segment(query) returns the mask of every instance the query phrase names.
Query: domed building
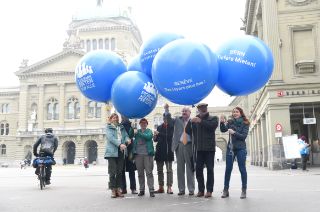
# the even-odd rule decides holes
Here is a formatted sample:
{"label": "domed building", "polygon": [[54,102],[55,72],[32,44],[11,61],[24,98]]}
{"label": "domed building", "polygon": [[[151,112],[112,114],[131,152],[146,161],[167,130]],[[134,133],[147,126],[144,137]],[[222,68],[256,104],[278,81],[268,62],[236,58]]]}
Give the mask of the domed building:
{"label": "domed building", "polygon": [[[105,138],[105,126],[108,115],[115,110],[110,103],[101,103],[90,100],[82,95],[75,84],[74,75],[75,68],[80,58],[90,51],[100,49],[110,50],[117,53],[126,63],[138,54],[142,41],[141,33],[132,16],[130,7],[120,7],[111,1],[106,4],[101,0],[97,0],[96,3],[76,11],[67,30],[68,38],[63,44],[62,50],[56,54],[30,65],[26,59],[22,62],[19,69],[15,74],[19,78],[20,86],[12,88],[0,88],[0,164],[15,165],[30,152],[38,136],[42,135],[45,128],[51,127],[59,140],[59,145],[54,157],[59,165],[65,159],[68,164],[77,164],[82,158],[87,157],[90,163],[95,162],[99,164],[104,164]],[[146,117],[149,122],[149,128],[154,129],[162,123],[163,106],[167,101],[160,95],[156,109]],[[226,149],[226,135],[217,134],[218,146],[222,149]],[[173,116],[179,116],[181,112],[181,106],[170,103],[170,111]],[[221,108],[214,111],[217,115],[228,112],[230,108]],[[138,120],[132,120],[134,126],[138,128]],[[194,107],[192,111],[195,116]]]}

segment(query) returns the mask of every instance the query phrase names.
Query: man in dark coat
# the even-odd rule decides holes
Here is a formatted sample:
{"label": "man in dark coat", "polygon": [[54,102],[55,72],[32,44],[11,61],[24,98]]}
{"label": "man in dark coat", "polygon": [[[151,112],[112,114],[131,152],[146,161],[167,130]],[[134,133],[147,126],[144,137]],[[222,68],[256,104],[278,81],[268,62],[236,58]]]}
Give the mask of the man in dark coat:
{"label": "man in dark coat", "polygon": [[[125,172],[129,172],[129,176],[131,193],[134,194],[138,194],[138,192],[136,190],[136,184],[135,173],[136,167],[134,163],[133,162],[133,142],[132,142],[127,146],[127,151],[126,151],[124,167],[122,175],[122,185],[121,190],[122,194],[126,194],[127,193],[127,189],[126,178]],[[122,115],[121,118],[121,123],[124,127],[128,135],[131,140],[132,141],[134,134],[134,131],[131,125],[131,124],[130,120],[126,117]]]}
{"label": "man in dark coat", "polygon": [[[199,114],[195,117],[191,119],[188,123],[186,127],[186,133],[190,135],[192,139],[194,147],[194,156],[196,163],[196,176],[198,183],[198,192],[197,197],[205,196],[207,198],[212,197],[213,188],[214,182],[214,168],[215,146],[215,131],[218,125],[218,118],[215,116],[210,116],[207,110],[208,104],[204,103],[199,103],[197,107]],[[206,186],[207,192],[205,195],[204,192],[205,188],[203,170],[205,164],[207,168],[207,181]]]}
{"label": "man in dark coat", "polygon": [[155,193],[164,193],[164,174],[163,170],[164,164],[166,165],[167,175],[167,193],[169,194],[173,194],[172,189],[173,179],[172,162],[174,159],[174,153],[173,153],[171,148],[172,144],[172,140],[174,128],[172,124],[173,123],[168,122],[170,114],[166,115],[164,113],[163,119],[164,123],[157,127],[157,131],[155,131],[154,136],[154,142],[157,142],[156,149],[155,158],[157,165],[159,188]]}

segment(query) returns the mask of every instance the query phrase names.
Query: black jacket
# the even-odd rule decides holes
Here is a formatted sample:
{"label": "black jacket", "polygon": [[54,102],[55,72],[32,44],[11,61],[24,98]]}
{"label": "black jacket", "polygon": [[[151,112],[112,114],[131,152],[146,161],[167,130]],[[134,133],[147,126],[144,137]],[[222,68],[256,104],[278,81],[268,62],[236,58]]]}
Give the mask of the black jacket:
{"label": "black jacket", "polygon": [[232,129],[236,132],[234,133],[236,134],[230,135],[228,144],[228,148],[230,147],[230,143],[232,140],[232,145],[233,149],[231,150],[235,150],[246,149],[246,144],[245,140],[248,134],[249,126],[248,124],[243,123],[239,124],[235,121],[232,119],[225,123],[220,123],[220,130],[221,132],[225,132],[229,130],[227,129]]}
{"label": "black jacket", "polygon": [[208,113],[201,117],[198,114],[197,117],[201,118],[201,122],[199,123],[192,123],[190,119],[186,127],[186,133],[190,135],[191,136],[195,146],[196,151],[215,151],[216,142],[215,139],[215,131],[218,125],[218,117],[214,116],[210,116],[209,113]]}
{"label": "black jacket", "polygon": [[51,133],[46,133],[46,134],[39,137],[33,147],[33,152],[35,156],[38,156],[37,149],[40,144],[40,149],[39,154],[41,154],[44,156],[53,156],[58,146],[58,140],[56,136],[55,136]]}
{"label": "black jacket", "polygon": [[173,161],[174,159],[174,154],[172,151],[172,141],[174,128],[172,124],[170,123],[166,126],[163,124],[157,127],[157,131],[160,133],[155,137],[154,142],[157,142],[156,147],[155,160],[158,161]]}

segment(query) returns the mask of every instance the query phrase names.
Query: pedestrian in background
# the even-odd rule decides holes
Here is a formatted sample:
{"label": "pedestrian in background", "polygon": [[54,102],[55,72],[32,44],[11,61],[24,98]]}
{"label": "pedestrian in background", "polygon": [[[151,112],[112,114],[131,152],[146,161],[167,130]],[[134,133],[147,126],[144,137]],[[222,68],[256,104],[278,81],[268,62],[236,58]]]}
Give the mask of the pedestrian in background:
{"label": "pedestrian in background", "polygon": [[220,117],[220,128],[221,132],[229,132],[229,139],[227,147],[226,158],[226,164],[223,193],[221,197],[225,198],[229,197],[229,186],[233,164],[235,159],[237,160],[239,169],[241,174],[242,190],[240,198],[242,199],[246,198],[247,184],[246,158],[247,154],[246,146],[246,142],[245,140],[247,137],[250,122],[245,115],[242,108],[236,106],[232,111],[232,118],[227,121],[224,115]]}

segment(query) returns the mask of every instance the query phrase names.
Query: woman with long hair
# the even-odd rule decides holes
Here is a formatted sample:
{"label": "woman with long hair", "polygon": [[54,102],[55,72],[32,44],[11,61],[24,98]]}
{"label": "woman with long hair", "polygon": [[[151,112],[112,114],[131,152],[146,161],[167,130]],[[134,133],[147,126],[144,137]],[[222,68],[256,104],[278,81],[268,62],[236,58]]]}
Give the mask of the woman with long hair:
{"label": "woman with long hair", "polygon": [[124,152],[127,145],[131,143],[131,141],[124,127],[119,122],[119,117],[116,113],[112,113],[109,118],[109,122],[106,127],[106,148],[104,157],[108,160],[109,187],[112,191],[111,198],[121,197],[125,196],[120,192],[122,177],[122,172],[124,164],[124,159],[125,155]]}
{"label": "woman with long hair", "polygon": [[237,159],[238,165],[241,176],[242,186],[242,190],[240,198],[242,199],[246,198],[247,184],[246,158],[247,154],[246,143],[245,139],[246,139],[248,132],[250,123],[244,113],[242,108],[236,106],[232,111],[232,118],[227,121],[224,115],[220,117],[220,128],[221,132],[229,132],[229,139],[227,147],[226,158],[226,166],[224,182],[224,186],[223,193],[221,197],[224,198],[229,197],[229,186],[233,164],[236,157]]}

